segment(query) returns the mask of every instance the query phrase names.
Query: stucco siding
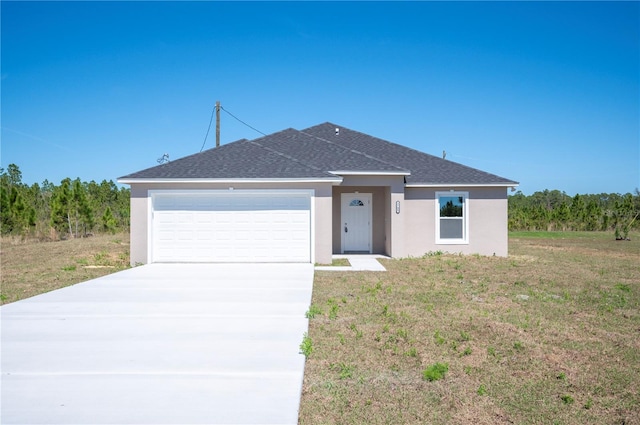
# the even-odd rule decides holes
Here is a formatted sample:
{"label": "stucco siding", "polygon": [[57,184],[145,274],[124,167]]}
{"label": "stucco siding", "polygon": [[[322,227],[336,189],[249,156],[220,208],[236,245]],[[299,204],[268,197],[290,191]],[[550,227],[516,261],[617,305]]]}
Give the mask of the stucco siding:
{"label": "stucco siding", "polygon": [[390,201],[387,207],[388,214],[387,216],[389,223],[390,230],[386,237],[390,240],[390,250],[386,253],[395,258],[407,256],[405,238],[407,234],[414,230],[407,226],[406,217],[406,210],[404,180],[396,180],[390,187]]}
{"label": "stucco siding", "polygon": [[468,192],[468,209],[469,235],[467,244],[436,244],[436,218],[435,205],[436,193],[443,189],[425,188],[407,188],[405,192],[405,202],[407,211],[405,225],[409,231],[405,232],[406,256],[421,256],[429,252],[443,251],[453,253],[508,256],[507,203],[506,187],[498,188],[456,188],[456,191]]}
{"label": "stucco siding", "polygon": [[315,249],[314,258],[315,263],[326,264],[330,264],[332,260],[332,187],[328,185],[316,188],[314,201],[315,201],[312,226],[315,226]]}
{"label": "stucco siding", "polygon": [[[391,237],[386,235],[391,235],[391,222],[389,210],[389,206],[385,215],[384,228],[385,235],[384,248],[384,253],[389,256],[392,249],[391,244]],[[384,187],[384,201],[385,205],[390,206],[391,204],[391,187]]]}
{"label": "stucco siding", "polygon": [[130,262],[132,266],[138,264],[146,264],[148,261],[148,236],[147,229],[150,223],[148,223],[148,193],[146,189],[132,184],[130,195]]}

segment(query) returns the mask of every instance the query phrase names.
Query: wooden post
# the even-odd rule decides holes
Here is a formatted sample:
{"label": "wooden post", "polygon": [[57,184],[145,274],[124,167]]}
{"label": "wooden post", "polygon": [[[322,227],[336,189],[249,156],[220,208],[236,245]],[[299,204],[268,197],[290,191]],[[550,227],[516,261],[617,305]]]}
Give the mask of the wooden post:
{"label": "wooden post", "polygon": [[220,147],[220,101],[216,101],[216,147]]}

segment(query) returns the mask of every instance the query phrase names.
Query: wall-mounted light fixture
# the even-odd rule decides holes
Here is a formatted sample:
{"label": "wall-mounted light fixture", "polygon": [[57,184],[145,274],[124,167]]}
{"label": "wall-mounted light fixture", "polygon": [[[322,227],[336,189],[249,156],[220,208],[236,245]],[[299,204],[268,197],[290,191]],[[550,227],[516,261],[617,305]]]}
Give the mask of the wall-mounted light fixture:
{"label": "wall-mounted light fixture", "polygon": [[399,214],[400,212],[400,201],[396,201],[396,214]]}

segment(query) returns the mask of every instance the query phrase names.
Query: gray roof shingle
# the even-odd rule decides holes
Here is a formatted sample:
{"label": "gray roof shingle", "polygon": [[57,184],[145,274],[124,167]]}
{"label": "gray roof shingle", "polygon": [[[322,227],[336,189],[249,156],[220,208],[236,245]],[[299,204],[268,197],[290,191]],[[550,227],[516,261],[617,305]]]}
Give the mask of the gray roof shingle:
{"label": "gray roof shingle", "polygon": [[347,146],[320,139],[315,136],[296,130],[290,129],[252,141],[262,147],[280,152],[285,152],[292,157],[309,165],[327,171],[345,170],[363,172],[396,172],[401,173],[410,171],[389,163],[385,162]]}
{"label": "gray roof shingle", "polygon": [[[367,152],[382,161],[388,161],[411,171],[410,175],[406,177],[406,184],[424,184],[428,185],[447,184],[455,185],[470,184],[474,185],[491,184],[517,184],[517,182],[431,155],[397,144],[355,131],[339,127],[331,123],[324,123],[301,131],[303,132],[356,150]],[[341,129],[336,136],[336,128]]]}
{"label": "gray roof shingle", "polygon": [[308,178],[329,179],[336,178],[333,174],[291,159],[287,155],[265,148],[251,141],[245,140],[241,140],[205,151],[121,177],[120,179],[222,179]]}
{"label": "gray roof shingle", "polygon": [[[124,180],[151,179],[336,179],[334,171],[404,174],[406,183],[420,185],[511,185],[517,182],[472,168],[327,122],[299,131],[291,128],[250,141],[244,139],[124,176],[119,178]],[[336,128],[340,129],[336,135]]]}

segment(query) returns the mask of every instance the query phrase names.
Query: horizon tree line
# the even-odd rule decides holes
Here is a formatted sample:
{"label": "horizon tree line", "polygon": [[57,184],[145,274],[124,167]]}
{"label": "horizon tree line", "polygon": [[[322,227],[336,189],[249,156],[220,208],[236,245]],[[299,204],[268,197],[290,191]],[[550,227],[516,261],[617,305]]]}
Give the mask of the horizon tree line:
{"label": "horizon tree line", "polygon": [[111,180],[98,183],[94,181],[84,182],[77,178],[73,180],[65,177],[58,186],[45,179],[41,184],[35,183],[30,186],[22,182],[22,173],[17,165],[11,163],[6,170],[0,167],[0,234],[5,235],[12,235],[43,240],[54,240],[87,236],[97,232],[113,233],[129,231],[130,193],[129,188],[120,188]]}
{"label": "horizon tree line", "polygon": [[527,196],[520,191],[508,197],[509,230],[514,231],[613,231],[617,239],[627,239],[630,230],[640,230],[640,190],[636,188],[634,193],[619,194],[615,193],[587,194],[577,194],[572,197],[558,190],[549,190],[539,191]]}
{"label": "horizon tree line", "polygon": [[[54,240],[87,236],[95,232],[128,232],[130,223],[130,189],[118,186],[111,180],[83,182],[79,179],[64,178],[58,186],[45,179],[41,184],[35,183],[30,186],[22,182],[22,173],[17,165],[11,163],[6,170],[0,167],[0,234],[12,235],[43,240]],[[508,197],[508,225],[510,231],[612,231],[617,239],[626,239],[631,230],[640,230],[640,190],[636,188],[634,193],[619,194],[615,193],[587,194],[578,194],[572,197],[558,190],[539,191],[528,196],[519,191]]]}

